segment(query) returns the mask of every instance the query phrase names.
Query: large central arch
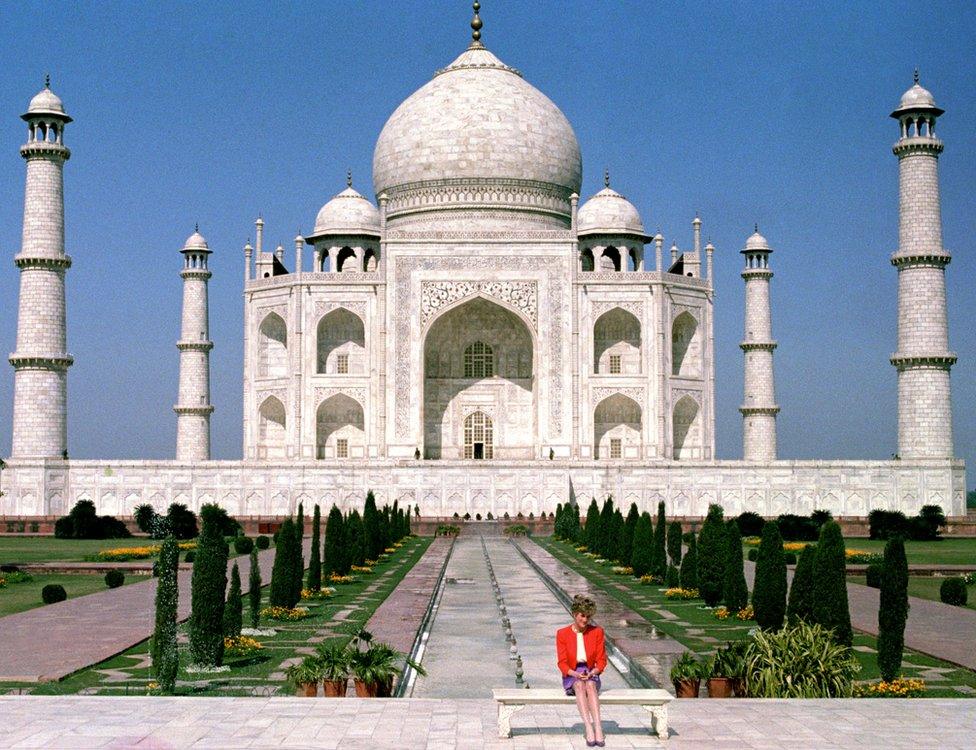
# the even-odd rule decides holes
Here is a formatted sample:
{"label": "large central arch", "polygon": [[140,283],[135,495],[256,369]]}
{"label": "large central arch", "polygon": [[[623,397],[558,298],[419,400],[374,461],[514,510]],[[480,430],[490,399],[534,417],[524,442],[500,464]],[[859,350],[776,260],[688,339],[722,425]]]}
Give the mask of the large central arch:
{"label": "large central arch", "polygon": [[535,357],[532,331],[520,315],[507,307],[482,297],[474,297],[449,308],[432,323],[425,336],[423,351],[424,378],[423,393],[424,457],[430,459],[460,459],[465,457],[465,421],[472,413],[481,412],[490,418],[492,427],[492,451],[485,451],[482,458],[535,458],[537,441]]}

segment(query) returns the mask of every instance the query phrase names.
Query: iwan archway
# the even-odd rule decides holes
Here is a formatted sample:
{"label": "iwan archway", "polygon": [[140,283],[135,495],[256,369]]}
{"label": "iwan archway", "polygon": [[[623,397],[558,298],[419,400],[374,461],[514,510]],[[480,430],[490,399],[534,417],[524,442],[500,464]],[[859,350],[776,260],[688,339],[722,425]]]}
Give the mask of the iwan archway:
{"label": "iwan archway", "polygon": [[423,424],[424,430],[424,457],[428,459],[530,459],[536,456],[537,435],[535,357],[533,334],[527,322],[514,310],[482,297],[475,297],[449,308],[433,321],[424,338]]}

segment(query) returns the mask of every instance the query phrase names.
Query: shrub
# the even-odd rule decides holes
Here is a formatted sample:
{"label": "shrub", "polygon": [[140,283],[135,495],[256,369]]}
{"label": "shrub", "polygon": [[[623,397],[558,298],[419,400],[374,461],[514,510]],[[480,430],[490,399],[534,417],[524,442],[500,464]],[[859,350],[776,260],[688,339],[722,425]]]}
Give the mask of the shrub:
{"label": "shrub", "polygon": [[739,527],[741,536],[757,536],[761,534],[765,521],[759,514],[747,511],[740,514],[735,519]]}
{"label": "shrub", "polygon": [[622,540],[625,530],[625,520],[620,510],[615,509],[611,520],[607,554],[608,559],[614,560],[624,564],[628,564],[630,559],[624,559],[621,555]]}
{"label": "shrub", "polygon": [[[363,524],[363,531],[364,547],[366,555],[369,559],[377,559],[377,555],[382,551],[380,532],[380,518],[376,507],[374,493],[370,490],[366,495],[362,520]],[[328,525],[325,532],[328,536]],[[453,518],[458,518],[457,512]],[[327,559],[328,551],[324,554]]]}
{"label": "shrub", "polygon": [[513,524],[505,527],[503,531],[505,536],[514,537],[526,537],[530,535],[530,531],[529,528],[521,524]]}
{"label": "shrub", "polygon": [[467,521],[471,520],[471,517],[470,512],[466,512],[463,517],[463,520]]}
{"label": "shrub", "polygon": [[122,570],[113,569],[106,573],[104,579],[107,587],[112,589],[121,587],[125,581],[125,576]]}
{"label": "shrub", "polygon": [[79,500],[68,515],[57,520],[55,524],[55,537],[60,538],[95,539],[118,538],[126,538],[132,536],[124,523],[112,516],[98,516],[93,502],[89,500]]}
{"label": "shrub", "polygon": [[943,581],[940,587],[940,598],[943,603],[956,606],[964,606],[967,604],[968,594],[965,581],[962,577],[956,576],[947,578]]}
{"label": "shrub", "polygon": [[195,513],[187,508],[186,504],[178,503],[172,503],[169,507],[167,514],[167,518],[170,531],[178,540],[195,538],[198,534],[197,518]]}
{"label": "shrub", "polygon": [[873,588],[880,589],[882,584],[882,579],[884,567],[884,563],[871,563],[866,570],[866,585]]}
{"label": "shrub", "polygon": [[243,604],[240,574],[236,561],[232,568],[230,587],[223,613],[223,636],[233,638],[240,636],[243,623]]}
{"label": "shrub", "polygon": [[221,666],[223,657],[223,621],[227,579],[228,546],[222,533],[221,524],[222,509],[212,504],[206,504],[201,509],[202,526],[193,567],[191,583],[191,614],[189,624],[190,651],[192,663],[201,666]]}
{"label": "shrub", "polygon": [[665,502],[659,501],[657,511],[657,518],[654,530],[654,544],[652,556],[651,573],[662,578],[666,577],[667,567],[666,530],[667,524],[665,513]]}
{"label": "shrub", "polygon": [[587,511],[583,533],[583,542],[590,551],[599,553],[599,539],[600,511],[595,498],[592,499]]}
{"label": "shrub", "polygon": [[261,550],[265,550],[270,548],[270,538],[265,535],[260,535],[256,538],[255,542],[257,549]]}
{"label": "shrub", "polygon": [[680,587],[680,572],[678,568],[673,565],[668,565],[667,572],[665,578],[665,585],[669,588],[675,588]]}
{"label": "shrub", "polygon": [[749,594],[744,572],[742,544],[738,523],[732,519],[726,522],[727,548],[727,556],[725,566],[725,575],[722,598],[725,606],[732,611],[737,611],[745,607],[749,601]]}
{"label": "shrub", "polygon": [[262,580],[257,549],[253,549],[250,554],[249,590],[248,591],[250,614],[250,625],[252,629],[258,629],[260,622],[261,598],[261,592]]}
{"label": "shrub", "polygon": [[134,510],[134,519],[139,529],[146,534],[152,535],[154,530],[154,522],[157,515],[153,507],[149,504],[139,504]]}
{"label": "shrub", "polygon": [[672,567],[680,567],[682,554],[682,533],[680,521],[673,521],[668,525],[667,534],[667,549]]}
{"label": "shrub", "polygon": [[486,516],[486,520],[490,520],[488,521],[494,520],[493,514],[490,512],[488,512]]}
{"label": "shrub", "polygon": [[764,526],[758,552],[752,601],[757,623],[762,630],[778,630],[782,628],[786,609],[787,587],[787,574],[782,541],[778,522],[770,521]]}
{"label": "shrub", "polygon": [[902,511],[890,511],[877,509],[869,512],[869,535],[871,539],[880,539],[885,540],[897,535],[908,536],[908,520]]}
{"label": "shrub", "polygon": [[758,548],[750,548],[747,552],[747,559],[752,562],[756,562],[758,555]]}
{"label": "shrub", "polygon": [[297,543],[294,530],[294,521],[288,517],[283,523],[279,532],[279,542],[276,548],[269,593],[269,604],[273,607],[293,608],[299,599],[294,597],[293,582],[294,574],[293,570],[295,558],[293,550]]}
{"label": "shrub", "polygon": [[254,546],[254,542],[251,538],[244,536],[238,536],[234,538],[233,543],[235,552],[239,555],[249,555]]}
{"label": "shrub", "polygon": [[366,558],[363,524],[359,512],[355,510],[348,515],[343,524],[344,542],[348,561],[351,565],[364,566]]}
{"label": "shrub", "polygon": [[827,510],[818,510],[813,511],[810,516],[810,520],[817,528],[819,536],[819,531],[826,522],[833,520],[832,513]]}
{"label": "shrub", "polygon": [[727,545],[722,506],[713,504],[709,506],[708,513],[698,538],[697,561],[697,586],[706,605],[712,608],[720,603],[724,586],[725,562],[727,555]]}
{"label": "shrub", "polygon": [[316,504],[313,510],[313,514],[311,548],[308,571],[307,584],[307,588],[312,591],[317,591],[321,589],[321,577],[322,573],[321,556],[321,519],[320,506]]}
{"label": "shrub", "polygon": [[155,624],[150,646],[152,669],[163,693],[172,693],[175,687],[179,664],[177,637],[177,613],[178,599],[177,570],[179,558],[179,548],[175,537],[169,535],[163,543],[157,565],[159,576],[155,599]]}
{"label": "shrub", "polygon": [[946,525],[946,518],[940,506],[934,505],[926,505],[921,508],[919,515],[911,519],[911,538],[915,540],[925,540],[930,541],[940,538],[941,531]]}
{"label": "shrub", "polygon": [[333,505],[329,512],[327,519],[324,538],[324,550],[322,566],[322,573],[327,576],[333,573],[342,575],[348,572],[348,563],[346,559],[346,554],[344,534],[344,520],[341,512],[336,505]]}
{"label": "shrub", "polygon": [[799,621],[811,622],[813,612],[813,581],[816,550],[815,546],[808,546],[801,551],[790,588],[787,610],[787,616],[791,625],[796,625]]}
{"label": "shrub", "polygon": [[797,557],[795,552],[784,552],[784,563],[787,565],[795,565],[797,562]]}
{"label": "shrub", "polygon": [[57,519],[55,523],[54,532],[55,537],[63,539],[73,538],[74,534],[74,528],[72,519],[68,516],[64,516]]}
{"label": "shrub", "polygon": [[680,584],[683,589],[698,590],[697,573],[697,539],[693,532],[687,532],[691,535],[688,541],[688,551],[684,554],[679,572],[680,576]]}
{"label": "shrub", "polygon": [[817,547],[814,567],[813,608],[813,621],[834,632],[834,636],[838,643],[847,646],[852,645],[853,635],[850,618],[846,584],[846,576],[845,545],[838,522],[831,521],[823,525]]}
{"label": "shrub", "polygon": [[791,541],[812,541],[818,538],[819,529],[815,523],[808,517],[791,514],[783,514],[778,517],[776,521],[779,527],[779,532],[782,538]]}
{"label": "shrub", "polygon": [[[620,547],[618,554],[618,559],[624,564],[630,564],[633,554],[633,544],[634,536],[638,522],[640,518],[640,513],[636,503],[632,503],[625,520],[619,543]],[[578,536],[578,515],[573,515],[577,526],[577,535],[570,537],[575,541]],[[575,514],[578,514],[578,507],[574,507]]]}
{"label": "shrub", "polygon": [[183,560],[187,563],[193,563],[195,559],[195,550],[190,549],[186,552]]}
{"label": "shrub", "polygon": [[50,604],[64,601],[68,598],[66,592],[63,586],[59,584],[48,584],[43,587],[41,594],[42,600],[45,604]]}
{"label": "shrub", "polygon": [[883,570],[880,586],[880,603],[878,615],[879,630],[877,639],[878,665],[883,681],[891,682],[898,677],[901,667],[904,644],[904,631],[909,609],[908,598],[908,566],[903,541],[899,536],[888,542],[885,547]]}
{"label": "shrub", "polygon": [[482,520],[482,517],[480,513],[481,512],[477,513],[476,512],[475,520],[480,521]]}
{"label": "shrub", "polygon": [[638,521],[634,533],[631,565],[635,577],[640,578],[650,573],[652,563],[653,531],[651,518],[648,512],[643,512]]}
{"label": "shrub", "polygon": [[848,648],[835,642],[829,631],[820,626],[801,623],[778,631],[757,631],[747,652],[745,673],[747,694],[751,697],[780,698],[810,698],[851,697],[853,690],[853,680],[861,667]]}
{"label": "shrub", "polygon": [[608,559],[613,559],[613,551],[614,541],[612,537],[613,529],[614,504],[612,499],[609,495],[603,504],[600,514],[598,529],[599,531],[596,546],[591,549],[602,557]]}

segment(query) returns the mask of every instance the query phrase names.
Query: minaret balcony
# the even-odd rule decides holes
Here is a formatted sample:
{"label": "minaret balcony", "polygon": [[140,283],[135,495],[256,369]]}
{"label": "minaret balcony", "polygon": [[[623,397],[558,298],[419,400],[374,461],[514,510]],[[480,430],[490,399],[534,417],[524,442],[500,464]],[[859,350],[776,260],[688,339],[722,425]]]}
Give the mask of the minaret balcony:
{"label": "minaret balcony", "polygon": [[909,267],[926,267],[945,268],[951,261],[951,254],[942,248],[924,252],[910,251],[905,252],[897,251],[891,256],[890,260],[891,264],[899,269]]}
{"label": "minaret balcony", "polygon": [[68,160],[71,155],[70,149],[62,144],[52,142],[40,141],[32,141],[21,146],[20,150],[21,156],[27,159],[39,157],[55,158],[64,161]]}
{"label": "minaret balcony", "polygon": [[212,341],[196,341],[182,340],[175,343],[179,351],[202,351],[207,352],[213,349],[214,345]]}
{"label": "minaret balcony", "polygon": [[8,361],[16,370],[27,369],[60,370],[65,370],[73,364],[73,356],[66,354],[23,354],[13,353],[9,355]]}
{"label": "minaret balcony", "polygon": [[53,270],[66,270],[71,267],[72,263],[71,257],[66,255],[52,256],[47,256],[29,255],[21,253],[14,257],[15,264],[19,269],[32,268],[45,268]]}
{"label": "minaret balcony", "polygon": [[948,370],[957,362],[957,355],[953,352],[931,353],[900,354],[896,352],[890,356],[890,363],[900,371],[918,368]]}
{"label": "minaret balcony", "polygon": [[914,136],[906,138],[900,139],[893,145],[892,150],[895,155],[900,157],[915,153],[937,155],[943,151],[944,145],[940,139],[929,136]]}

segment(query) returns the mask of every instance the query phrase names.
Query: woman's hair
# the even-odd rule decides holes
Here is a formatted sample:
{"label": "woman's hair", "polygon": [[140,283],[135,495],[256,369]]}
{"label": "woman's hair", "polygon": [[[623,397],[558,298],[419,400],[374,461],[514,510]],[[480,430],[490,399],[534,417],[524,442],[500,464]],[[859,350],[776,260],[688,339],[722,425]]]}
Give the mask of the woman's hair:
{"label": "woman's hair", "polygon": [[591,617],[596,611],[596,606],[594,601],[585,595],[579,594],[574,596],[571,606],[571,613],[574,615],[581,613]]}

